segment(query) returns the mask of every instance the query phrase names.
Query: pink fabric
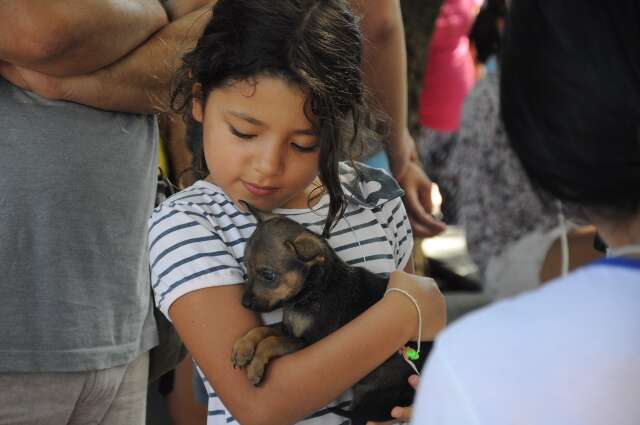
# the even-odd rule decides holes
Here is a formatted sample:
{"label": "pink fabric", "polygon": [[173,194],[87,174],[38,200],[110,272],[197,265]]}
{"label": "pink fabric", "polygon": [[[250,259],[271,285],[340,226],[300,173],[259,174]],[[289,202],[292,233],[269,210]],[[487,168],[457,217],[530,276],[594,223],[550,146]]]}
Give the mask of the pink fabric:
{"label": "pink fabric", "polygon": [[460,124],[461,109],[465,97],[474,85],[475,79],[475,70],[473,60],[469,48],[469,40],[467,35],[472,25],[476,10],[482,4],[482,0],[445,0],[441,8],[436,24],[429,51],[421,96],[420,106],[421,124],[425,127],[448,132],[457,130]]}

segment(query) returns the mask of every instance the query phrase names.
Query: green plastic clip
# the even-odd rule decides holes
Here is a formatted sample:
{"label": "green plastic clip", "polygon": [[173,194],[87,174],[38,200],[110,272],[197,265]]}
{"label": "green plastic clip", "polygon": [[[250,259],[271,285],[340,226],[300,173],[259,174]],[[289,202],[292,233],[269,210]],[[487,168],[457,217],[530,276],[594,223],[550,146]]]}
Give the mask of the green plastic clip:
{"label": "green plastic clip", "polygon": [[415,350],[411,348],[407,347],[406,349],[405,347],[405,351],[407,358],[414,361],[419,359],[420,357],[419,353]]}

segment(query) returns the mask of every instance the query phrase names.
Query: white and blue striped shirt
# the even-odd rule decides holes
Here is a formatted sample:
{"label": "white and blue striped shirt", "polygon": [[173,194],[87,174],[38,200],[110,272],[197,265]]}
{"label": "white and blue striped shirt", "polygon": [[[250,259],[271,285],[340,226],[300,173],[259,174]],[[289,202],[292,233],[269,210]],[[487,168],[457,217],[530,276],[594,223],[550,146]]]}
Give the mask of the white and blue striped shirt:
{"label": "white and blue striped shirt", "polygon": [[[168,309],[176,299],[185,294],[203,288],[241,283],[245,280],[244,251],[246,242],[257,225],[254,217],[239,210],[221,188],[207,181],[198,181],[192,186],[169,198],[155,210],[149,222],[149,245],[152,283],[157,305],[168,318]],[[359,179],[349,165],[340,164],[340,178],[349,202],[344,216],[332,230],[328,242],[345,262],[351,265],[364,267],[377,274],[386,274],[405,267],[412,255],[413,240],[408,219],[401,200],[402,190],[390,176],[381,170],[358,165]],[[330,200],[326,194],[312,209],[277,209],[272,212],[288,216],[316,233],[322,233]],[[205,386],[209,395],[207,425],[233,423],[234,419],[205,378]],[[338,425],[344,423],[345,419],[323,409],[300,423],[307,425]],[[266,324],[282,321],[282,310],[261,315]],[[351,395],[345,394],[337,400],[337,404],[347,403]]]}

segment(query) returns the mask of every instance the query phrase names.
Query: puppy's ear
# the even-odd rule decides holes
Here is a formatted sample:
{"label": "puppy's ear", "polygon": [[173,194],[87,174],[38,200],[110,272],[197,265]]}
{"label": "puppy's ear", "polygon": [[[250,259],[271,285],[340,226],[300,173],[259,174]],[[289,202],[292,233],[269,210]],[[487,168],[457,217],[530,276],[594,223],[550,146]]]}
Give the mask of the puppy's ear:
{"label": "puppy's ear", "polygon": [[315,264],[324,263],[325,259],[324,252],[324,247],[320,238],[308,233],[304,232],[297,236],[294,241],[288,240],[285,241],[285,245],[302,261],[308,264],[310,263]]}
{"label": "puppy's ear", "polygon": [[249,212],[257,219],[258,223],[261,223],[268,220],[268,219],[278,217],[278,215],[276,214],[264,212],[258,209],[247,202],[243,200],[237,201]]}

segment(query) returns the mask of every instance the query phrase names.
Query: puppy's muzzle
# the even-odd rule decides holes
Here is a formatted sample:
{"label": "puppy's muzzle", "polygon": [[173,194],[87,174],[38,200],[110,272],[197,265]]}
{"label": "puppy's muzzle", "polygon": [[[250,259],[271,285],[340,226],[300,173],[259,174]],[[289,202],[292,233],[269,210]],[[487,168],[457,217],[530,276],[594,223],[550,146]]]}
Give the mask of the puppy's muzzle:
{"label": "puppy's muzzle", "polygon": [[267,313],[274,310],[282,305],[282,302],[278,302],[274,303],[267,299],[257,296],[256,296],[250,292],[245,292],[242,296],[242,306],[247,309],[260,313]]}
{"label": "puppy's muzzle", "polygon": [[252,310],[253,308],[253,297],[251,293],[247,292],[245,292],[242,297],[241,304],[246,308]]}
{"label": "puppy's muzzle", "polygon": [[269,312],[275,309],[278,306],[273,304],[268,301],[255,296],[249,292],[245,292],[242,298],[241,302],[244,307],[250,310],[257,312]]}

